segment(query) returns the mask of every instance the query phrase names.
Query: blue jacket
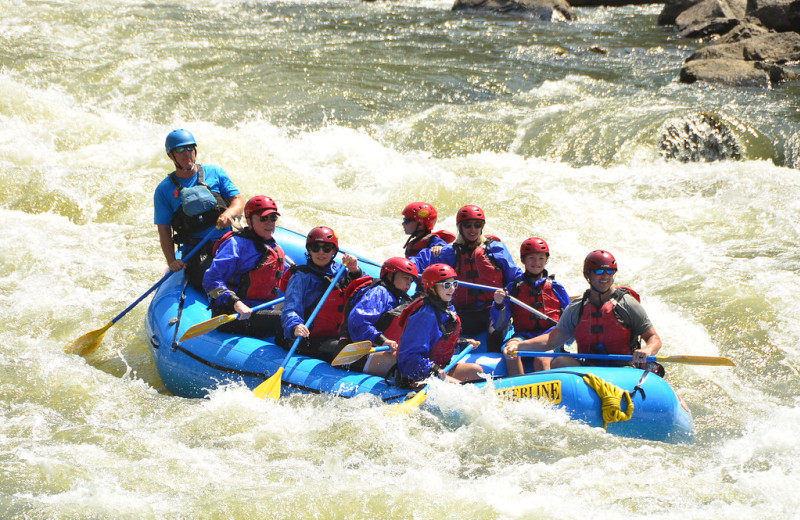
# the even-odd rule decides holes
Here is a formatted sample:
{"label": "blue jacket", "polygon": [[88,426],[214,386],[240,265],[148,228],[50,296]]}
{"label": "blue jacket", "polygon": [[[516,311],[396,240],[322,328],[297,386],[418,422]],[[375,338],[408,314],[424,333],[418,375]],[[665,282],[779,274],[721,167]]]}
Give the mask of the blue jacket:
{"label": "blue jacket", "polygon": [[[434,365],[433,361],[429,358],[430,351],[443,335],[441,328],[448,322],[449,316],[445,313],[438,310],[430,304],[426,303],[416,312],[409,317],[400,341],[401,347],[398,351],[398,370],[405,377],[412,380],[419,381],[426,379]],[[449,305],[449,310],[455,312],[453,306]]]}
{"label": "blue jacket", "polygon": [[404,303],[387,288],[383,284],[375,286],[363,293],[351,310],[348,316],[347,328],[350,338],[354,342],[369,340],[376,344],[382,332],[376,328],[377,321],[386,312]]}
{"label": "blue jacket", "polygon": [[[240,285],[242,276],[256,268],[263,255],[257,248],[256,244],[250,239],[234,235],[222,243],[217,251],[210,267],[205,273],[203,280],[203,288],[208,293],[221,289],[236,292]],[[221,306],[229,304],[231,294],[226,292],[213,300],[213,306]],[[241,299],[244,303],[251,307],[263,302],[253,300]],[[276,245],[275,239],[265,242],[268,247],[275,249]]]}

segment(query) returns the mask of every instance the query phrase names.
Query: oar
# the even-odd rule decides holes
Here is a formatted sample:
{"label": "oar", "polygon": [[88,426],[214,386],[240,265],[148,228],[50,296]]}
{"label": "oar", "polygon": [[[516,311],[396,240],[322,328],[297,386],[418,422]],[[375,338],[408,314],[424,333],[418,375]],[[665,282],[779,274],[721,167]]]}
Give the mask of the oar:
{"label": "oar", "polygon": [[[547,321],[554,325],[558,323],[557,321],[541,312],[537,310],[518,299],[510,295],[507,295],[508,299],[513,303],[527,310],[539,318]],[[458,282],[460,286],[477,289],[491,291],[495,291],[500,288],[467,282],[459,280]]]}
{"label": "oar", "polygon": [[[282,364],[276,372],[254,390],[256,397],[263,399],[268,397],[276,400],[280,398],[281,385],[282,375],[286,366],[303,338],[299,335],[294,341]],[[346,266],[342,265],[305,323],[305,327],[309,328],[312,324],[318,313],[343,274],[347,271]]]}
{"label": "oar", "polygon": [[365,341],[357,342],[346,345],[332,361],[331,366],[337,366],[350,364],[357,361],[366,355],[373,353],[392,350],[390,346],[386,346],[372,347],[372,342],[367,340]]}
{"label": "oar", "polygon": [[[239,318],[240,314],[237,313],[233,314],[223,314],[197,324],[189,328],[178,340],[182,342],[208,333],[223,325]],[[286,297],[280,297],[273,300],[255,306],[250,310],[253,312],[276,305],[284,301]]]}
{"label": "oar", "polygon": [[[396,414],[409,413],[413,410],[416,409],[427,400],[427,391],[430,386],[429,382],[412,398],[395,405],[390,408],[391,412]],[[453,357],[448,365],[443,370],[444,374],[448,372],[452,369],[471,352],[474,347],[473,345],[468,345],[461,353]]]}
{"label": "oar", "polygon": [[[682,355],[675,355],[671,356],[648,356],[647,361],[653,361],[661,363],[668,362],[684,364],[712,366],[736,366],[733,361],[725,357]],[[589,354],[571,353],[541,352],[522,350],[524,351],[517,351],[517,355],[523,357],[557,357],[564,356],[576,358],[615,361],[631,361],[634,357],[630,355],[598,354]]]}
{"label": "oar", "polygon": [[[65,348],[64,352],[85,356],[97,349],[101,343],[107,330],[167,280],[171,276],[178,271],[167,270],[163,277],[132,303],[103,327],[88,333],[80,337]],[[200,250],[211,238],[216,230],[216,228],[212,228],[194,248],[192,248],[188,254],[182,257],[184,261],[188,260]]]}

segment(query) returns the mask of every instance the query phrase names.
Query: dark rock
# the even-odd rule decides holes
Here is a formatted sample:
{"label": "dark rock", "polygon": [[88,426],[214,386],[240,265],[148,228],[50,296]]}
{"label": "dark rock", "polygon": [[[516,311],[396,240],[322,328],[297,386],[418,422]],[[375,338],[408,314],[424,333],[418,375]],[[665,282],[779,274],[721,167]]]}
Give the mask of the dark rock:
{"label": "dark rock", "polygon": [[755,61],[768,61],[780,64],[789,61],[800,61],[800,34],[792,32],[784,33],[767,33],[754,37],[731,42],[723,39],[719,42],[699,49],[686,60],[686,61],[718,59]]}
{"label": "dark rock", "polygon": [[528,15],[544,21],[570,21],[575,18],[570,5],[566,0],[456,0],[452,8],[453,11],[466,10],[478,10],[502,13],[516,13]]}
{"label": "dark rock", "polygon": [[706,38],[715,35],[719,35],[728,33],[740,24],[740,20],[731,18],[714,18],[709,20],[696,22],[680,29],[677,35],[682,38]]}
{"label": "dark rock", "polygon": [[800,32],[800,0],[747,0],[747,15],[756,19],[765,27],[781,32],[788,31]]}
{"label": "dark rock", "polygon": [[682,12],[676,17],[675,24],[681,29],[700,22],[705,22],[715,19],[738,19],[744,17],[746,8],[746,0],[702,0],[701,2],[694,5]]}
{"label": "dark rock", "polygon": [[659,16],[657,24],[662,25],[675,25],[678,15],[695,5],[703,1],[704,0],[665,0],[664,6]]}
{"label": "dark rock", "polygon": [[734,134],[719,118],[709,114],[695,114],[673,119],[666,122],[660,141],[660,153],[667,159],[672,159],[684,162],[711,162],[721,160],[741,159],[741,148]]}
{"label": "dark rock", "polygon": [[744,61],[740,59],[720,58],[713,59],[698,59],[686,62],[680,72],[680,81],[684,83],[693,83],[699,81],[738,87],[747,87],[770,88],[772,84],[769,73],[756,67],[756,63]]}

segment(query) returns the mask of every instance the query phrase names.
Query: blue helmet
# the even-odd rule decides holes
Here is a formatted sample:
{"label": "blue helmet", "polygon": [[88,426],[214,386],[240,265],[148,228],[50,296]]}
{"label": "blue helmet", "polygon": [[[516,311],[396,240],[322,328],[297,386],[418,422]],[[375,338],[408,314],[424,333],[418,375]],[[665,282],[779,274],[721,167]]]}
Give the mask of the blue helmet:
{"label": "blue helmet", "polygon": [[169,154],[173,149],[181,146],[194,145],[196,146],[196,142],[193,136],[188,130],[181,129],[171,131],[166,138],[165,145],[166,153]]}

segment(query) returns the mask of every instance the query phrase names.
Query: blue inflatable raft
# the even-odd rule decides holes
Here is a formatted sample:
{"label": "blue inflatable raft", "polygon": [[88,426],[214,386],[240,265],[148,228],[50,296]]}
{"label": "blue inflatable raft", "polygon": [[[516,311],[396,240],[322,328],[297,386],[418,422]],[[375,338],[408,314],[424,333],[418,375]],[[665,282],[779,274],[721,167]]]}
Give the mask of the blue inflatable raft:
{"label": "blue inflatable raft", "polygon": [[[233,382],[240,382],[254,389],[278,370],[288,352],[268,340],[228,334],[216,330],[182,342],[178,340],[188,328],[212,318],[205,294],[188,286],[182,273],[175,273],[160,286],[149,307],[146,324],[152,354],[164,385],[174,395],[192,398],[202,397],[215,387]],[[666,442],[691,442],[694,433],[691,415],[668,383],[655,374],[649,374],[641,384],[641,391],[633,392],[645,372],[632,368],[590,367],[548,371],[508,377],[502,355],[475,351],[464,360],[481,364],[493,377],[493,381],[476,383],[477,387],[492,384],[496,392],[513,399],[537,397],[564,408],[572,418],[600,428],[604,425],[602,402],[597,393],[582,377],[588,373],[631,393],[634,408],[630,420],[609,423],[606,431],[617,435]],[[405,401],[410,391],[396,386],[383,378],[333,367],[323,361],[297,355],[289,360],[282,378],[281,393],[328,393],[347,398],[366,393],[375,395],[388,404]],[[275,237],[292,261],[305,263],[305,236],[278,227]],[[361,267],[367,274],[378,276],[379,264],[359,257]]]}

